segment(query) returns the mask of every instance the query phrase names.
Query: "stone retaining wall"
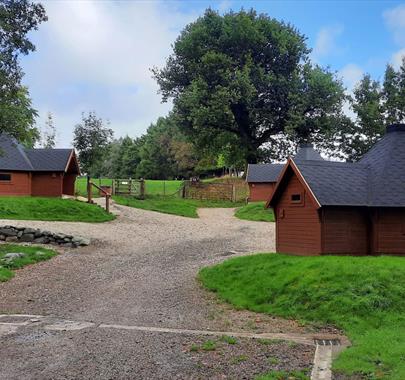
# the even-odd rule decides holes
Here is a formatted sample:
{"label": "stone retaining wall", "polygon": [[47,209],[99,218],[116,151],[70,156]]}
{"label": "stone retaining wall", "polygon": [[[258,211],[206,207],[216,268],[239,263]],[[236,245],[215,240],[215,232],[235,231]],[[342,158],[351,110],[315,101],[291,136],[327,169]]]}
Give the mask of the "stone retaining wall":
{"label": "stone retaining wall", "polygon": [[77,237],[60,233],[54,233],[37,229],[22,227],[16,227],[8,225],[6,226],[0,227],[0,240],[11,243],[24,242],[42,244],[50,244],[73,248],[80,246],[86,246],[90,244],[90,240],[82,237]]}

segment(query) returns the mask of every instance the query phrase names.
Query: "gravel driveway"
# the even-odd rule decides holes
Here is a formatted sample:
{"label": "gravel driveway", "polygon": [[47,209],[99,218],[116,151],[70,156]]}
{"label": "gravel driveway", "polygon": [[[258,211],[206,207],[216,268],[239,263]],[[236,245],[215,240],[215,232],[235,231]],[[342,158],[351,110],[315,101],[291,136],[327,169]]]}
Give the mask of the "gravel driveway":
{"label": "gravel driveway", "polygon": [[[274,223],[244,221],[234,218],[232,209],[200,209],[200,219],[185,218],[114,205],[112,211],[120,215],[115,221],[99,224],[56,222],[19,221],[12,224],[89,237],[93,244],[84,248],[65,250],[53,259],[19,270],[11,281],[0,284],[0,313],[39,315],[56,318],[107,324],[224,331],[254,331],[302,333],[306,331],[294,322],[237,311],[216,302],[214,296],[201,289],[195,278],[199,268],[219,262],[233,255],[274,251]],[[48,331],[33,324],[18,329],[12,334],[0,336],[0,379],[42,379],[105,378],[111,379],[214,378],[249,378],[270,368],[309,368],[314,348],[307,346],[297,350],[281,342],[270,345],[240,341],[237,346],[218,343],[222,348],[212,352],[189,349],[205,341],[203,337],[155,332],[90,329],[71,331]],[[271,363],[262,358],[278,357]],[[0,221],[1,225],[11,221]]]}

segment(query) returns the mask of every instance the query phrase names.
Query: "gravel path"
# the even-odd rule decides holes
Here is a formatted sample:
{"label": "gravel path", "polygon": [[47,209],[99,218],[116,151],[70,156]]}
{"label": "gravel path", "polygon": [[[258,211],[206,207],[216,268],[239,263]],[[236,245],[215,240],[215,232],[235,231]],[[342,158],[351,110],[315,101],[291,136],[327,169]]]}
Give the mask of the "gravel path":
{"label": "gravel path", "polygon": [[[185,218],[114,205],[112,211],[120,215],[115,221],[99,224],[29,221],[17,221],[12,224],[89,237],[93,243],[88,247],[76,249],[64,249],[61,254],[51,260],[19,270],[11,281],[0,284],[0,313],[35,314],[88,322],[205,330],[303,333],[308,331],[295,322],[243,312],[238,312],[225,305],[218,304],[213,295],[201,289],[195,278],[199,268],[222,261],[232,255],[274,251],[274,225],[270,223],[244,221],[234,218],[232,209],[200,209],[200,219]],[[109,378],[216,378],[232,378],[243,361],[243,378],[250,378],[269,367],[269,362],[258,367],[257,358],[267,355],[272,346],[248,343],[238,346],[238,350],[245,350],[252,363],[247,360],[218,360],[212,352],[190,353],[189,346],[198,338],[156,333],[89,330],[70,332],[46,332],[27,327],[0,338],[0,379]],[[279,347],[281,358],[274,360],[273,367],[297,369],[310,367],[314,348],[306,346],[303,350],[288,350],[286,345]],[[225,357],[233,355],[229,348],[222,350]],[[11,221],[0,221],[1,225]]]}

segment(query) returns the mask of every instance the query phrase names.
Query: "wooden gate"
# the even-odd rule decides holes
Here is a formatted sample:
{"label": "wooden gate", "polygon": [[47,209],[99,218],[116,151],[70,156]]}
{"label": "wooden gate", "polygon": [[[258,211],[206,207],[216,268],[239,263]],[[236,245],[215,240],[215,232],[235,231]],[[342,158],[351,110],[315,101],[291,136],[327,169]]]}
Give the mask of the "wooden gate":
{"label": "wooden gate", "polygon": [[113,195],[118,195],[133,196],[141,198],[144,198],[145,189],[144,180],[122,179],[113,179]]}

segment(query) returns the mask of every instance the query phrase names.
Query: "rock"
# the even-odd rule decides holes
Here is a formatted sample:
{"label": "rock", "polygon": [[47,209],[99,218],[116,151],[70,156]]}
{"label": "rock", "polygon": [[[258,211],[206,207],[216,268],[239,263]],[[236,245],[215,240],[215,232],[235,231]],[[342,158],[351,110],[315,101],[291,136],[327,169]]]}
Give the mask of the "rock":
{"label": "rock", "polygon": [[38,230],[31,228],[25,228],[23,232],[25,234],[36,234],[34,233]]}
{"label": "rock", "polygon": [[0,235],[0,240],[3,240],[4,241],[6,237],[5,235]]}
{"label": "rock", "polygon": [[11,228],[0,228],[0,234],[3,235],[10,237],[11,236],[17,236],[17,231]]}
{"label": "rock", "polygon": [[42,244],[46,244],[49,243],[49,239],[46,237],[37,237],[39,238],[35,238],[34,243]]}
{"label": "rock", "polygon": [[80,246],[86,246],[90,245],[91,242],[90,239],[82,237],[76,237],[72,239],[72,243],[73,243]]}
{"label": "rock", "polygon": [[61,246],[69,248],[73,248],[74,247],[73,243],[69,242],[70,243],[65,243],[61,244]]}
{"label": "rock", "polygon": [[16,242],[18,241],[18,237],[16,236],[7,236],[5,240],[7,242]]}
{"label": "rock", "polygon": [[16,259],[24,257],[25,255],[24,253],[14,252],[10,253],[7,253],[4,255],[2,260],[7,263],[9,263]]}
{"label": "rock", "polygon": [[32,242],[34,239],[34,235],[33,233],[29,233],[25,234],[25,233],[21,236],[20,241],[23,242]]}
{"label": "rock", "polygon": [[23,235],[23,231],[21,229],[19,232],[18,230],[17,237],[19,238]]}
{"label": "rock", "polygon": [[43,236],[43,234],[40,230],[36,230],[34,234],[35,238],[38,238]]}

